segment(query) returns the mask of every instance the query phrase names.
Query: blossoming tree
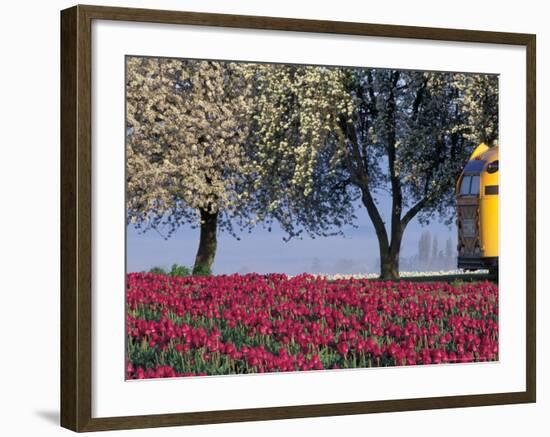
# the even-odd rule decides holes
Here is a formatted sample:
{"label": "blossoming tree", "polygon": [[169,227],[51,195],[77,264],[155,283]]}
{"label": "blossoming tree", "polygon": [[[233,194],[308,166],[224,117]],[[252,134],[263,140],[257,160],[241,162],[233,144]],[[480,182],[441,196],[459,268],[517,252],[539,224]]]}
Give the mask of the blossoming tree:
{"label": "blossoming tree", "polygon": [[[366,209],[375,229],[379,247],[381,275],[383,279],[399,278],[399,256],[403,234],[410,221],[417,216],[426,223],[437,214],[445,217],[454,201],[453,187],[474,142],[495,138],[498,132],[498,85],[496,76],[390,70],[287,66],[278,70],[266,69],[256,119],[259,125],[259,154],[274,165],[280,162],[292,170],[288,173],[279,171],[279,177],[288,185],[289,211],[295,212],[294,223],[301,223],[308,229],[324,226],[311,219],[311,210],[329,208],[341,211],[342,223],[353,217],[354,199],[359,198]],[[387,191],[391,197],[388,225],[377,201],[380,191]],[[315,193],[319,191],[332,194],[316,198]],[[286,187],[284,182],[278,181],[275,187]],[[293,227],[283,226],[292,236]],[[319,207],[318,201],[327,202],[325,206]]]}
{"label": "blossoming tree", "polygon": [[344,151],[338,145],[335,134],[339,129],[339,114],[353,114],[352,101],[344,85],[344,70],[311,66],[265,64],[252,66],[252,78],[255,88],[255,116],[249,144],[247,149],[255,163],[254,184],[256,195],[254,199],[254,209],[261,212],[257,218],[265,223],[277,222],[290,238],[300,237],[304,233],[312,237],[340,234],[343,224],[353,224],[355,218],[353,202],[357,195],[347,189],[342,182],[346,177],[346,170],[340,163]]}
{"label": "blossoming tree", "polygon": [[[399,260],[402,237],[407,226],[416,215],[425,224],[435,217],[453,219],[454,189],[456,181],[474,145],[480,141],[488,141],[498,135],[498,86],[496,76],[435,72],[424,72],[389,70],[360,70],[355,72],[350,90],[355,97],[357,106],[352,121],[341,128],[346,134],[342,146],[354,151],[347,163],[352,181],[361,191],[362,201],[374,225],[379,244],[381,277],[385,279],[396,279],[399,275]],[[375,201],[376,190],[388,189],[391,197],[388,227]]]}
{"label": "blossoming tree", "polygon": [[243,149],[251,121],[252,98],[250,82],[246,80],[237,64],[203,61],[156,58],[128,57],[127,63],[126,91],[127,99],[127,220],[144,231],[151,229],[164,231],[167,239],[180,225],[187,224],[200,228],[200,240],[194,264],[194,272],[210,271],[216,253],[218,229],[234,233],[235,223],[245,227],[247,222],[249,190],[243,175],[251,173],[251,163]]}

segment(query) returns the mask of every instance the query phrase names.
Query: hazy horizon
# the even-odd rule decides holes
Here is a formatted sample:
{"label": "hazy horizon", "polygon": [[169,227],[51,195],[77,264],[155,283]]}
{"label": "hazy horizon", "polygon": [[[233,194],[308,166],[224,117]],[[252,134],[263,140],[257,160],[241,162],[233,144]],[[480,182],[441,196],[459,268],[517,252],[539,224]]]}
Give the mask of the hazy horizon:
{"label": "hazy horizon", "polygon": [[[246,273],[251,272],[264,273],[279,272],[293,275],[305,272],[310,273],[342,274],[359,273],[378,273],[378,242],[372,225],[364,208],[357,208],[356,228],[349,226],[343,228],[345,236],[318,237],[314,239],[307,236],[286,242],[282,239],[286,235],[276,224],[269,233],[261,224],[254,228],[251,233],[246,232],[238,233],[240,241],[226,233],[218,233],[218,246],[213,268],[213,274]],[[127,227],[127,272],[145,271],[157,266],[169,270],[173,263],[192,267],[198,246],[200,230],[189,225],[180,228],[167,240],[153,229],[142,234],[131,225]],[[446,240],[451,237],[453,250],[456,246],[456,224],[448,226],[435,220],[426,226],[422,226],[415,217],[406,228],[401,246],[401,271],[424,271],[439,270],[442,266],[455,268],[450,266],[449,260],[432,262],[423,265],[406,262],[418,253],[418,241],[422,232],[429,230],[433,238],[438,240],[438,251],[445,251]],[[389,205],[389,196],[380,201],[381,206]],[[386,207],[380,209],[384,216],[390,214]]]}

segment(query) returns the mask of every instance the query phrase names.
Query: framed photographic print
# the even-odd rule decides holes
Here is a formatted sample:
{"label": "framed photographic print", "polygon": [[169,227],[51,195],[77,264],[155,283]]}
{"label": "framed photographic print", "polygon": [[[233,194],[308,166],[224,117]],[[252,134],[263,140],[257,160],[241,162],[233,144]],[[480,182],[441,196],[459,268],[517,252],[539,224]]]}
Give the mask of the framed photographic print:
{"label": "framed photographic print", "polygon": [[76,432],[535,402],[535,35],[526,34],[88,6],[76,6],[61,12],[61,425]]}

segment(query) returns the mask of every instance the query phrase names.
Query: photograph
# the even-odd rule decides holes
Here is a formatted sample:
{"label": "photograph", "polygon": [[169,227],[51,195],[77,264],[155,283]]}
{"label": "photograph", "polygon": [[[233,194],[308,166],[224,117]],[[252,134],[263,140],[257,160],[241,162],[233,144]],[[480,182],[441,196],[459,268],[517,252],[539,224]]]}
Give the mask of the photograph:
{"label": "photograph", "polygon": [[311,371],[328,371],[403,366],[480,364],[499,361],[499,78],[496,73],[418,70],[360,66],[323,65],[144,56],[125,55],[125,126],[119,126],[125,137],[125,380]]}

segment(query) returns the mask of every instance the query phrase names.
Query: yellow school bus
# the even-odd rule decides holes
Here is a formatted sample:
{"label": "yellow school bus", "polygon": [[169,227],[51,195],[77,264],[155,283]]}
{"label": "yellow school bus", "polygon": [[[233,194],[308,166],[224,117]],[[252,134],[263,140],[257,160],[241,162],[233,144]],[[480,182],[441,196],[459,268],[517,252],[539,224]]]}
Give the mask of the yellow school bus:
{"label": "yellow school bus", "polygon": [[499,155],[498,146],[490,147],[483,143],[475,149],[458,180],[456,188],[458,241],[458,268],[467,270],[488,269],[493,274],[498,274],[498,206],[499,184]]}

